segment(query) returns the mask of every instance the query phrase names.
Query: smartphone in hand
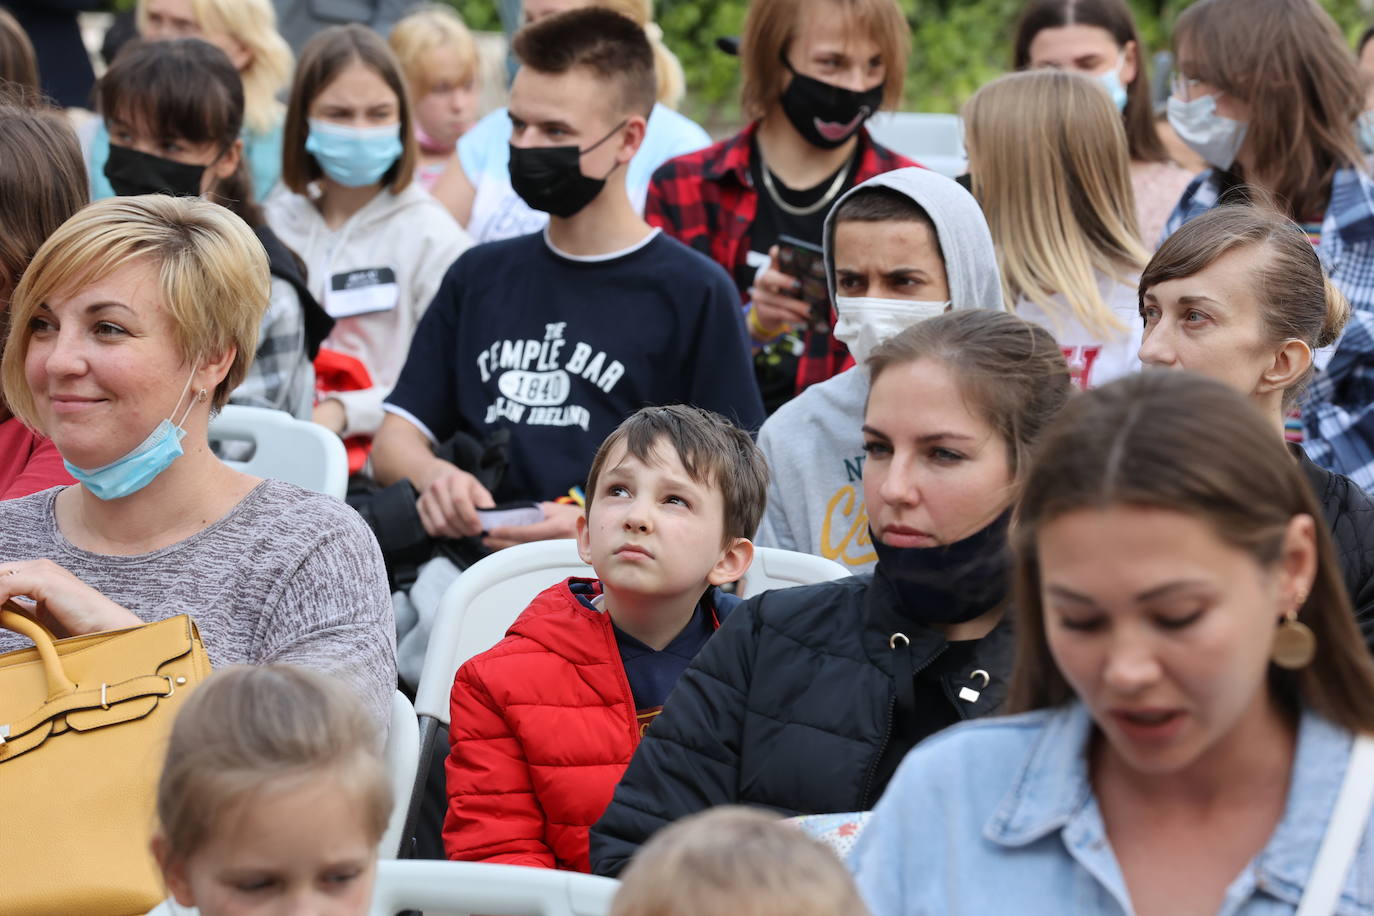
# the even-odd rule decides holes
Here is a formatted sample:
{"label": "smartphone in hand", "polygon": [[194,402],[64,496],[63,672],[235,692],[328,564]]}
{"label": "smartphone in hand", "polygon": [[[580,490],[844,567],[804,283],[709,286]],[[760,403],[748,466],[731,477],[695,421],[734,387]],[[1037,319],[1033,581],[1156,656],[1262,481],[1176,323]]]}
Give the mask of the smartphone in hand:
{"label": "smartphone in hand", "polygon": [[512,502],[502,504],[490,509],[480,509],[476,510],[484,534],[496,528],[523,526],[543,521],[545,517],[542,507],[535,502]]}
{"label": "smartphone in hand", "polygon": [[788,235],[780,235],[778,241],[778,258],[781,271],[799,281],[801,290],[796,296],[810,306],[809,328],[814,331],[829,332],[831,323],[831,305],[822,247]]}

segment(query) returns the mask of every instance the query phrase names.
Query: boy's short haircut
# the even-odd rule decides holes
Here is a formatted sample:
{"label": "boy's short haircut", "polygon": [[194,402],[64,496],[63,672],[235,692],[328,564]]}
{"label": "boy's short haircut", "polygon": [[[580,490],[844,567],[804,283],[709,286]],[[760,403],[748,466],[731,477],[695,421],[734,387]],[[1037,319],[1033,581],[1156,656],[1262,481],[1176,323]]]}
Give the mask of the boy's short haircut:
{"label": "boy's short haircut", "polygon": [[541,73],[561,74],[577,67],[587,68],[603,81],[615,83],[620,88],[619,113],[649,116],[656,102],[657,84],[652,47],[644,31],[633,21],[617,13],[594,7],[573,10],[546,18],[523,28],[514,37],[511,47],[521,64]]}
{"label": "boy's short haircut", "polygon": [[724,506],[723,544],[735,538],[753,539],[766,505],[769,472],[764,456],[749,435],[716,413],[687,405],[642,408],[628,418],[603,441],[593,460],[585,489],[586,511],[591,510],[598,481],[615,446],[624,444],[627,454],[645,462],[650,461],[658,444],[665,440],[672,447],[690,478],[703,486],[714,486],[721,492]]}
{"label": "boy's short haircut", "polygon": [[867,916],[868,912],[845,866],[832,851],[770,812],[738,806],[719,807],[684,818],[655,835],[631,861],[611,908],[609,916]]}
{"label": "boy's short haircut", "polygon": [[937,229],[927,211],[908,196],[892,188],[878,187],[862,188],[847,196],[835,209],[832,221],[835,226],[843,222],[873,222],[904,221],[917,222],[925,225],[931,230],[939,256],[944,259]]}

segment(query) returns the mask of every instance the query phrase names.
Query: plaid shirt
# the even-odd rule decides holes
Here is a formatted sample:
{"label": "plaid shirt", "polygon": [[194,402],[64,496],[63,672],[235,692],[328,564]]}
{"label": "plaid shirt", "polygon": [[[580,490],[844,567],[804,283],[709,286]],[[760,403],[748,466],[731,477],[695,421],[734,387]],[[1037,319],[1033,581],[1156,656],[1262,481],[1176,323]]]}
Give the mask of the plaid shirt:
{"label": "plaid shirt", "polygon": [[245,378],[229,397],[230,403],[284,410],[299,419],[311,419],[314,394],[314,370],[307,355],[303,311],[294,288],[282,278],[272,277],[268,309],[261,322],[258,346]]}
{"label": "plaid shirt", "polygon": [[[669,160],[655,172],[648,191],[644,214],[648,222],[713,259],[735,278],[750,252],[750,232],[758,211],[758,194],[751,177],[753,141],[758,125],[756,120],[734,136],[706,148]],[[796,392],[833,376],[853,362],[843,344],[826,334],[818,336],[807,330],[798,369]],[[853,179],[855,185],[877,175],[898,168],[919,165],[876,144],[862,127],[858,135],[858,167]],[[748,305],[747,294],[741,291],[741,301]]]}
{"label": "plaid shirt", "polygon": [[[1349,477],[1366,490],[1374,490],[1374,179],[1357,169],[1344,167],[1336,172],[1316,251],[1335,286],[1348,298],[1353,309],[1350,320],[1336,345],[1317,352],[1317,369],[1302,401],[1303,447],[1313,462]],[[1164,238],[1189,220],[1215,206],[1222,188],[1216,172],[1210,169],[1192,180],[1166,224]]]}

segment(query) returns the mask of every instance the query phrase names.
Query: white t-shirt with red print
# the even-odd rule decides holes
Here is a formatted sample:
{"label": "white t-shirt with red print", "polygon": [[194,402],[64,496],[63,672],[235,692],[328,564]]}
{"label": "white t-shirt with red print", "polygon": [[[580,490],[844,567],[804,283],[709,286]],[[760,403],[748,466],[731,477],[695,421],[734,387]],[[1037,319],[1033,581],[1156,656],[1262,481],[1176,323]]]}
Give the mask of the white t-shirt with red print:
{"label": "white t-shirt with red print", "polygon": [[1140,369],[1141,365],[1138,355],[1142,337],[1143,324],[1139,315],[1136,279],[1132,276],[1126,284],[1098,274],[1098,288],[1104,301],[1121,325],[1120,330],[1109,334],[1089,329],[1077,320],[1071,307],[1063,295],[1056,295],[1050,300],[1060,307],[1052,313],[1024,298],[1018,300],[1014,310],[1018,316],[1043,326],[1053,334],[1066,358],[1075,384],[1083,390],[1100,386]]}

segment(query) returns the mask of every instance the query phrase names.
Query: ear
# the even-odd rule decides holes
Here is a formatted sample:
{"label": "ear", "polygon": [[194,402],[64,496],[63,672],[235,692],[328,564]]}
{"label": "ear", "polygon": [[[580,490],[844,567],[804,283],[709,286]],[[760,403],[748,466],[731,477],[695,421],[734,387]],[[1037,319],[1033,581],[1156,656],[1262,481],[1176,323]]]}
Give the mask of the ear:
{"label": "ear", "polygon": [[226,378],[237,354],[237,346],[229,345],[220,354],[204,357],[201,361],[192,382],[192,395],[204,387],[213,396],[214,389]]}
{"label": "ear", "polygon": [[745,538],[735,538],[722,552],[716,564],[708,574],[707,579],[709,584],[718,586],[737,580],[747,572],[752,562],[754,554],[754,546],[750,540]]}
{"label": "ear", "polygon": [[584,513],[576,519],[576,537],[579,556],[584,563],[591,565],[592,560],[587,514],[584,510]]}
{"label": "ear", "polygon": [[1122,84],[1129,87],[1140,72],[1140,50],[1137,42],[1132,40],[1125,43],[1122,47],[1122,62],[1119,76]]}
{"label": "ear", "polygon": [[638,151],[643,143],[647,129],[647,118],[639,115],[632,115],[627,120],[621,131],[621,140],[620,147],[617,152],[617,163],[628,163]]}
{"label": "ear", "polygon": [[229,178],[236,172],[242,160],[244,145],[242,139],[236,139],[232,145],[227,148],[222,156],[211,166],[210,171],[216,181]]}
{"label": "ear", "polygon": [[1285,612],[1299,596],[1305,597],[1310,595],[1318,568],[1318,558],[1316,524],[1312,516],[1301,513],[1291,519],[1285,532],[1281,549],[1279,574],[1280,600],[1284,602],[1280,610]]}
{"label": "ear", "polygon": [[1304,342],[1296,339],[1288,339],[1275,354],[1271,367],[1262,374],[1256,388],[1256,394],[1266,394],[1278,391],[1284,391],[1294,386],[1312,365],[1313,357],[1312,349]]}
{"label": "ear", "polygon": [[169,893],[180,905],[190,907],[195,905],[186,871],[186,865],[182,859],[171,857],[165,838],[159,833],[151,841],[151,850],[163,877],[163,882]]}
{"label": "ear", "polygon": [[253,60],[253,53],[249,47],[235,38],[227,37],[223,48],[226,52],[232,65],[242,74],[249,67]]}

